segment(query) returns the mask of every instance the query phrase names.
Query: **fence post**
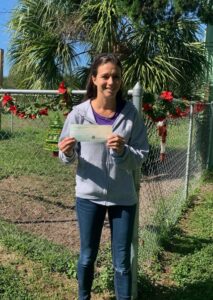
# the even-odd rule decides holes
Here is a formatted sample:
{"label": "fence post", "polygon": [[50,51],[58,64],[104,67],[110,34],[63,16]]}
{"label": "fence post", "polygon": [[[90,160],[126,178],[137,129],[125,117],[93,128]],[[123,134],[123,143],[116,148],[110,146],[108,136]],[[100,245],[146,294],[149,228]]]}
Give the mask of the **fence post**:
{"label": "fence post", "polygon": [[[134,179],[138,200],[135,219],[133,237],[131,249],[131,258],[132,278],[132,299],[137,299],[138,294],[137,279],[138,259],[138,237],[139,217],[139,198],[140,184],[141,172],[141,168],[139,168],[134,171]],[[133,103],[137,110],[141,113],[142,99],[142,88],[139,82],[137,82],[132,91],[132,95]]]}
{"label": "fence post", "polygon": [[212,132],[213,117],[212,113],[213,113],[212,109],[213,101],[213,66],[212,62],[213,58],[213,25],[211,24],[207,24],[206,35],[206,47],[208,55],[208,60],[210,63],[210,68],[208,69],[208,73],[207,80],[209,84],[209,97],[208,101],[211,102],[209,112],[210,110],[209,123],[210,128],[209,137],[209,148],[207,160],[207,169],[213,169],[213,140],[212,136],[213,130]]}
{"label": "fence post", "polygon": [[191,151],[192,141],[193,123],[193,104],[190,104],[189,124],[188,139],[187,151],[186,164],[185,182],[185,199],[187,199],[188,195],[189,184],[190,166],[190,161]]}
{"label": "fence post", "polygon": [[213,102],[211,102],[210,105],[210,110],[209,108],[210,113],[209,120],[210,118],[210,122],[209,139],[209,146],[208,153],[207,164],[207,168],[208,170],[212,170],[213,168]]}

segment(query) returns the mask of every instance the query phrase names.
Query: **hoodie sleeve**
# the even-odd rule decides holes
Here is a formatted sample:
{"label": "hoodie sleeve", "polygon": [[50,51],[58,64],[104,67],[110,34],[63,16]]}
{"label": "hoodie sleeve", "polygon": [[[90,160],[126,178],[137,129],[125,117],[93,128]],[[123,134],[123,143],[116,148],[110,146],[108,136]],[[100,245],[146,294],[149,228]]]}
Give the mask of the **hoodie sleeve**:
{"label": "hoodie sleeve", "polygon": [[[71,124],[76,124],[78,123],[77,116],[75,109],[73,109],[68,115],[66,119],[61,133],[59,138],[59,142],[63,140],[65,137],[69,137],[70,136],[70,132],[69,134]],[[65,155],[62,151],[59,150],[59,158],[62,162],[66,164],[70,164],[70,163],[74,162],[77,157],[77,153],[76,146],[73,150],[73,154],[72,152],[70,156]]]}
{"label": "hoodie sleeve", "polygon": [[119,167],[124,168],[128,170],[132,170],[136,169],[141,166],[142,162],[144,161],[147,156],[149,152],[149,147],[148,143],[146,127],[145,127],[143,119],[136,110],[135,118],[134,118],[132,130],[131,135],[129,142],[125,146],[125,147],[124,151],[122,155],[118,155],[114,150],[110,149],[111,154],[115,162]]}

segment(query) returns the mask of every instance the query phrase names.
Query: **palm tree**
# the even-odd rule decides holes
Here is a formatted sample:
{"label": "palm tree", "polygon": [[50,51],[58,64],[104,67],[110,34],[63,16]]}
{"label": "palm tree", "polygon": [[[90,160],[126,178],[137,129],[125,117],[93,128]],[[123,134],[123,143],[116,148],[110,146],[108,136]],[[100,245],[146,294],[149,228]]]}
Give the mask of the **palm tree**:
{"label": "palm tree", "polygon": [[131,50],[124,60],[125,72],[124,76],[126,82],[135,83],[139,78],[144,89],[145,90],[153,93],[162,91],[164,89],[171,89],[181,95],[185,90],[185,83],[187,79],[187,87],[189,87],[189,83],[193,81],[196,85],[202,75],[204,77],[205,57],[204,45],[198,41],[196,34],[195,23],[188,20],[180,20],[175,24],[169,24],[169,20],[152,25],[146,24],[140,24],[134,27],[130,36],[129,37],[129,46]]}
{"label": "palm tree", "polygon": [[75,1],[61,1],[24,0],[20,0],[19,5],[15,11],[9,24],[9,27],[12,33],[12,37],[9,54],[12,64],[12,73],[22,77],[22,85],[29,88],[55,88],[60,80],[67,74],[71,74],[73,67],[77,65],[77,56],[74,41],[67,40],[65,35],[58,28],[62,27],[65,18],[71,15],[75,6]]}
{"label": "palm tree", "polygon": [[[158,93],[165,88],[171,88],[179,94],[193,88],[193,80],[197,83],[202,75],[205,64],[205,55],[202,43],[200,43],[197,34],[199,26],[198,22],[190,19],[188,15],[184,16],[171,5],[171,1],[135,1],[134,5],[144,3],[149,5],[139,7],[136,14],[125,5],[126,1],[114,0],[87,0],[83,1],[61,0],[51,0],[47,1],[37,0],[20,0],[20,5],[14,14],[9,26],[13,30],[10,54],[15,72],[23,75],[24,81],[27,86],[36,88],[43,87],[52,88],[62,77],[67,76],[80,78],[80,87],[85,87],[85,75],[88,70],[86,66],[76,69],[79,61],[81,51],[88,56],[88,64],[96,53],[103,52],[114,52],[121,57],[124,67],[124,82],[127,89],[132,87],[139,79],[145,91]],[[81,46],[76,47],[77,43]],[[188,84],[186,89],[186,80]]]}
{"label": "palm tree", "polygon": [[101,1],[93,0],[86,0],[79,10],[78,22],[83,33],[84,38],[84,42],[90,44],[90,54],[95,54],[99,52],[114,52],[118,54],[122,60],[124,67],[124,83],[127,88],[131,88],[139,79],[145,91],[155,93],[159,93],[162,89],[169,88],[174,90],[177,94],[190,93],[204,75],[204,71],[206,64],[204,45],[199,42],[198,34],[199,30],[199,22],[187,16],[183,17],[181,13],[175,11],[174,7],[169,7],[171,1],[159,1],[158,6],[156,1],[134,1],[151,5],[144,8],[143,15],[135,17],[134,13],[129,13],[129,7],[123,5],[125,1],[119,1],[105,0]]}

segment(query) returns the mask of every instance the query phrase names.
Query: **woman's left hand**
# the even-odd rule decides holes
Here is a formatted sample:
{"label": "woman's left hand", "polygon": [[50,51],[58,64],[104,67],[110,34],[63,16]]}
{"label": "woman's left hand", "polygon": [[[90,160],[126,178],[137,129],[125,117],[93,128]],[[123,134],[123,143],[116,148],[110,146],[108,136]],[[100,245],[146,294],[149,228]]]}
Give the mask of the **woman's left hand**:
{"label": "woman's left hand", "polygon": [[125,139],[122,137],[118,135],[112,134],[114,135],[111,135],[107,140],[107,144],[106,142],[107,147],[112,149],[116,151],[119,155],[122,155],[123,152],[125,147]]}

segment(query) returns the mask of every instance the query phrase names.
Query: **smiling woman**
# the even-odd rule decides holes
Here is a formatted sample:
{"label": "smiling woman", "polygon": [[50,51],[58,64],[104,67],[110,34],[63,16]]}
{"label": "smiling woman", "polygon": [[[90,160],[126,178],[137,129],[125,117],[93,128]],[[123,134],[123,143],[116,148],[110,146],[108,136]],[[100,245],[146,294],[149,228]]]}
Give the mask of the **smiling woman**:
{"label": "smiling woman", "polygon": [[97,90],[97,95],[95,100],[94,98],[91,103],[93,110],[98,114],[108,117],[113,117],[116,111],[116,100],[115,102],[116,95],[120,88],[121,84],[121,72],[120,68],[109,62],[100,66],[98,74],[96,76],[92,76],[92,79],[93,83]]}
{"label": "smiling woman", "polygon": [[[115,294],[117,299],[131,299],[131,265],[130,260],[131,246],[137,199],[133,175],[133,171],[141,164],[148,152],[148,146],[146,132],[143,121],[133,104],[124,100],[121,88],[122,67],[118,58],[112,54],[104,53],[96,57],[91,67],[87,85],[86,100],[75,107],[67,117],[60,137],[59,148],[59,157],[65,163],[72,163],[76,158],[78,162],[76,181],[76,208],[79,226],[81,246],[78,268],[79,300],[89,299],[94,275],[94,265],[98,252],[101,235],[106,213],[108,213],[111,231]],[[74,124],[85,126],[100,126],[108,125],[112,126],[112,133],[103,141],[81,141],[70,135],[70,129]]]}

